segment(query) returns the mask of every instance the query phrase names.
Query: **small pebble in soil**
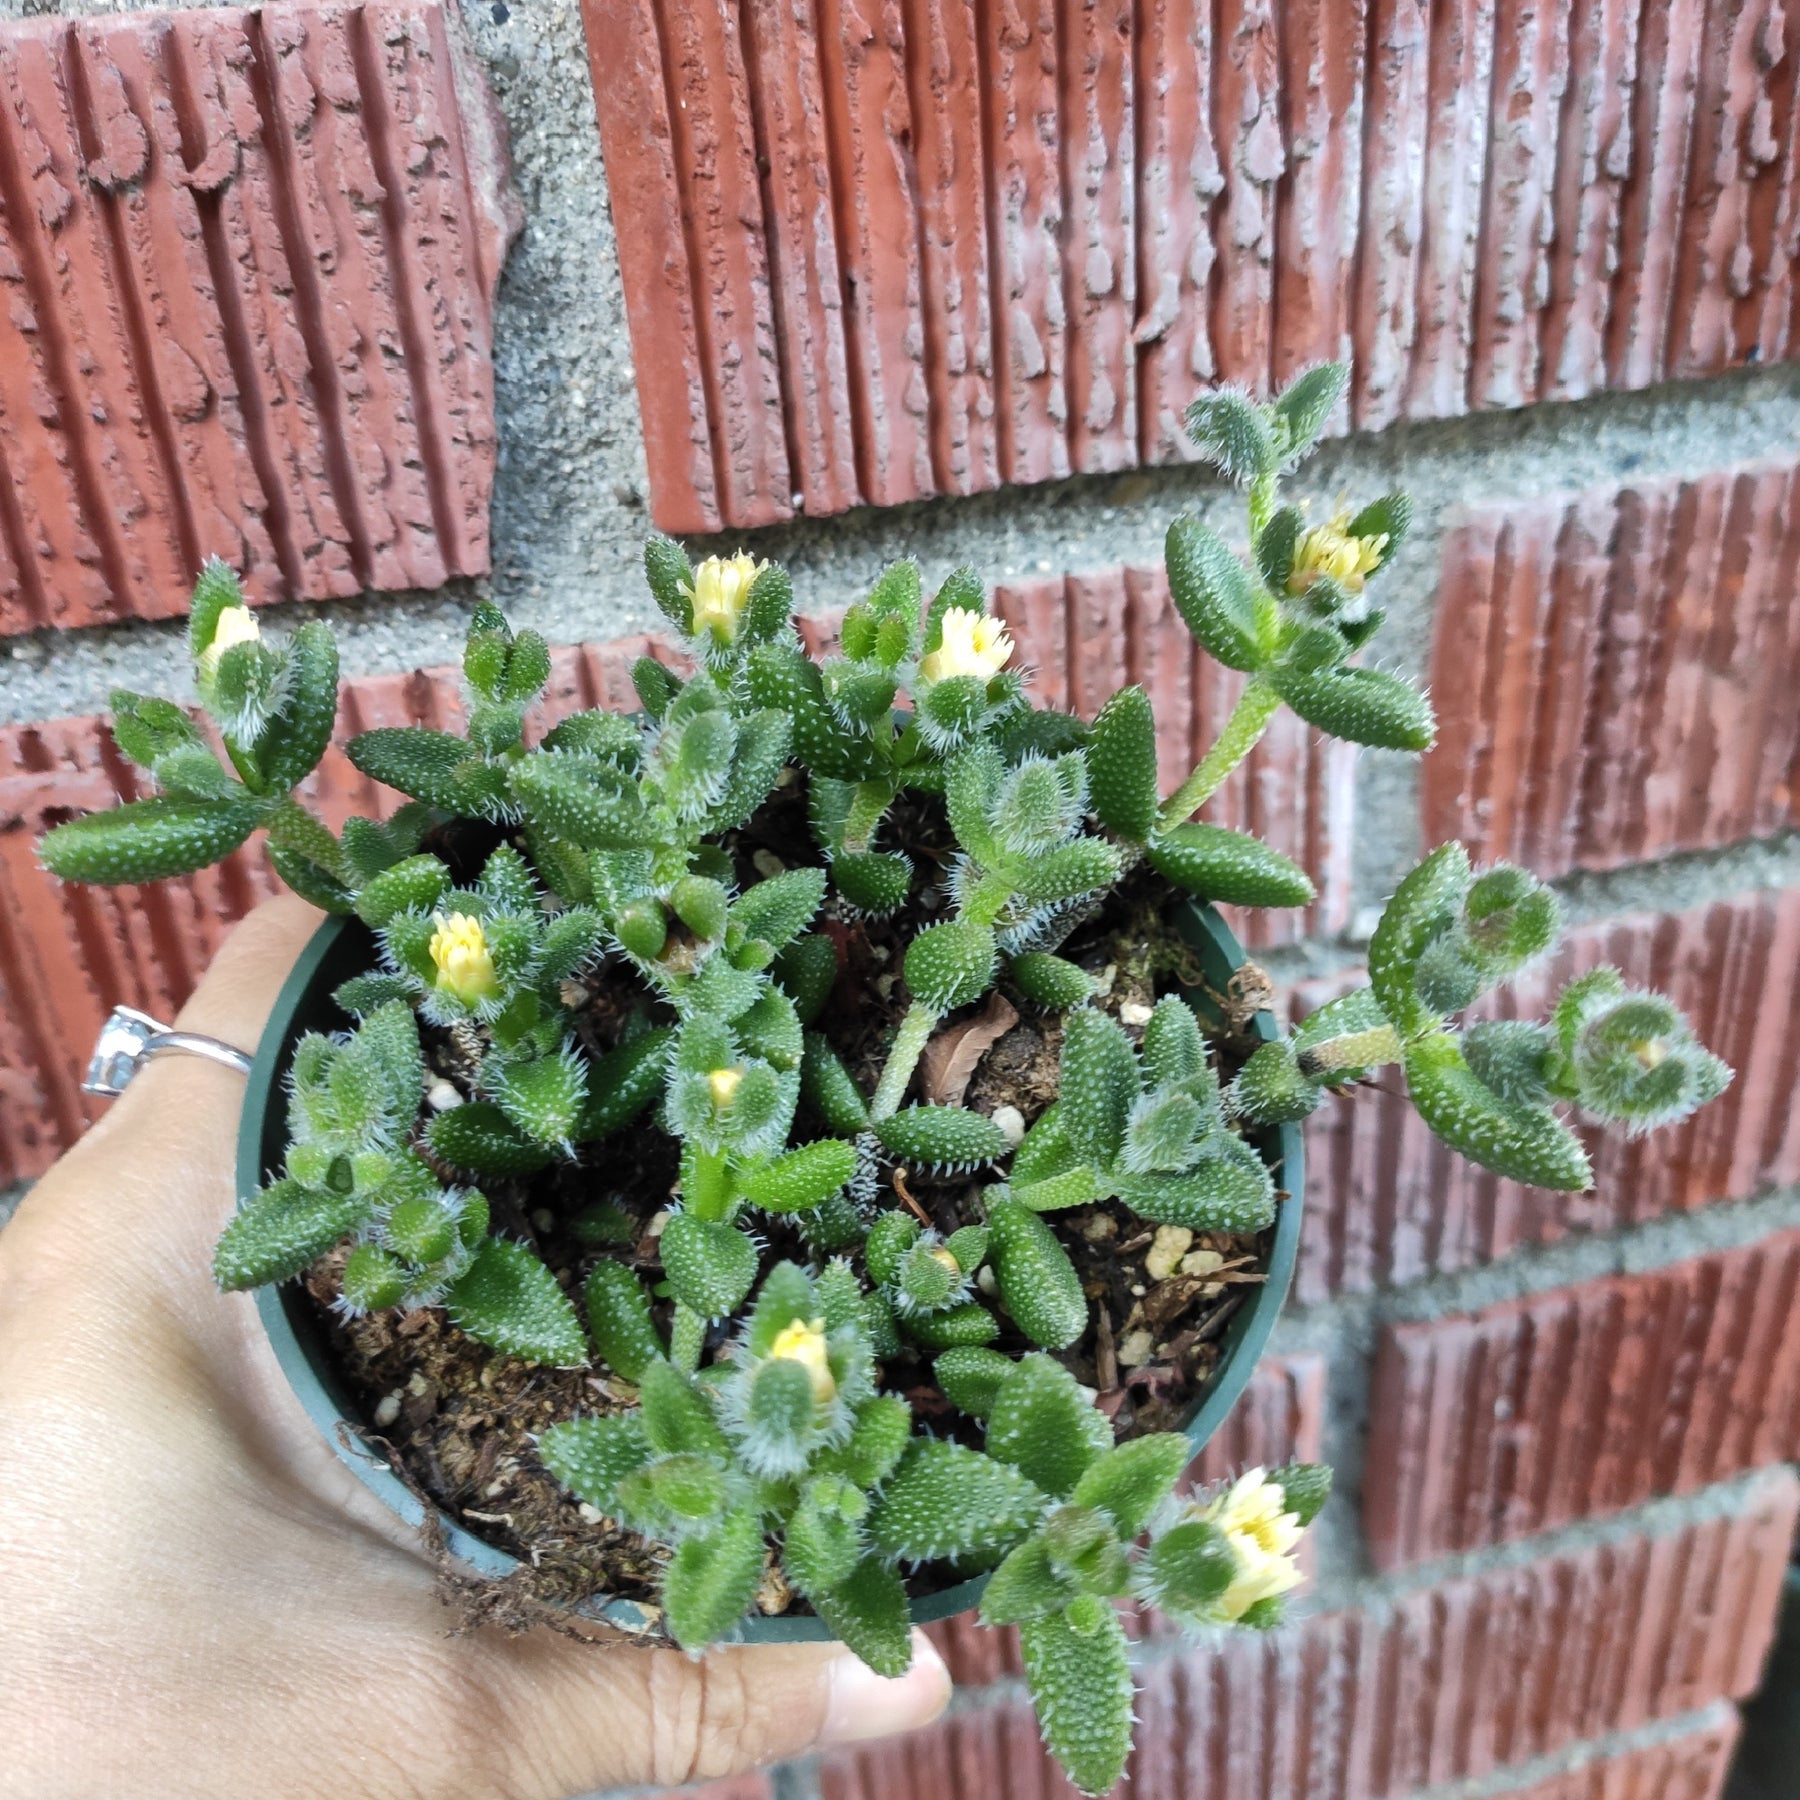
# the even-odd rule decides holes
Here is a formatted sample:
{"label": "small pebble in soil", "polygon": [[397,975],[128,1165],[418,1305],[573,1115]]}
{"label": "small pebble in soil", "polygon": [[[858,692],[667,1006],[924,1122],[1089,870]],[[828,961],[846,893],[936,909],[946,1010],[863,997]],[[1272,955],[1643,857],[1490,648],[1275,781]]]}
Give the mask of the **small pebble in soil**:
{"label": "small pebble in soil", "polygon": [[540,1233],[549,1234],[556,1226],[556,1216],[549,1208],[535,1209],[531,1216],[534,1228]]}
{"label": "small pebble in soil", "polygon": [[977,1272],[976,1283],[977,1287],[985,1294],[992,1295],[997,1292],[997,1281],[991,1268],[985,1264]]}
{"label": "small pebble in soil", "polygon": [[1182,1257],[1179,1267],[1183,1276],[1210,1275],[1223,1267],[1225,1260],[1221,1253],[1212,1249],[1203,1249],[1190,1252]]}
{"label": "small pebble in soil", "polygon": [[416,1396],[422,1396],[427,1392],[429,1385],[424,1373],[415,1371],[408,1382],[407,1391]]}
{"label": "small pebble in soil", "polygon": [[588,1524],[599,1524],[604,1516],[599,1510],[588,1503],[582,1502],[577,1509],[580,1517]]}
{"label": "small pebble in soil", "polygon": [[1194,1234],[1190,1228],[1172,1225],[1162,1225],[1157,1230],[1152,1244],[1145,1258],[1145,1270],[1152,1280],[1159,1282],[1168,1279],[1182,1262],[1183,1257],[1188,1253]]}
{"label": "small pebble in soil", "polygon": [[384,1396],[377,1404],[372,1414],[373,1424],[379,1429],[386,1429],[394,1424],[400,1413],[403,1395],[399,1389]]}
{"label": "small pebble in soil", "polygon": [[666,1226],[671,1215],[668,1209],[660,1209],[651,1217],[646,1228],[646,1235],[652,1238],[659,1237]]}
{"label": "small pebble in soil", "polygon": [[772,851],[764,847],[760,847],[752,853],[751,861],[758,872],[766,879],[772,879],[786,872],[787,864]]}
{"label": "small pebble in soil", "polygon": [[992,1124],[999,1130],[1010,1146],[1017,1147],[1024,1137],[1026,1125],[1022,1112],[1015,1105],[1003,1104],[994,1109],[990,1116]]}
{"label": "small pebble in soil", "polygon": [[427,1103],[434,1112],[442,1113],[464,1104],[464,1096],[448,1079],[440,1078],[432,1084],[426,1095]]}
{"label": "small pebble in soil", "polygon": [[1117,1222],[1110,1214],[1097,1211],[1080,1224],[1081,1234],[1091,1243],[1103,1243],[1116,1237],[1118,1229]]}
{"label": "small pebble in soil", "polygon": [[1105,998],[1111,994],[1118,973],[1117,964],[1108,962],[1095,978],[1094,997]]}
{"label": "small pebble in soil", "polygon": [[1118,1018],[1120,1023],[1128,1027],[1140,1027],[1146,1025],[1152,1016],[1153,1008],[1143,1001],[1134,999],[1122,1002],[1118,1010]]}
{"label": "small pebble in soil", "polygon": [[1144,1328],[1129,1332],[1117,1345],[1117,1361],[1122,1368],[1133,1369],[1141,1366],[1149,1360],[1153,1352],[1154,1344],[1153,1334]]}
{"label": "small pebble in soil", "polygon": [[1142,1298],[1147,1291],[1145,1285],[1141,1283],[1131,1284],[1128,1291],[1135,1298]]}

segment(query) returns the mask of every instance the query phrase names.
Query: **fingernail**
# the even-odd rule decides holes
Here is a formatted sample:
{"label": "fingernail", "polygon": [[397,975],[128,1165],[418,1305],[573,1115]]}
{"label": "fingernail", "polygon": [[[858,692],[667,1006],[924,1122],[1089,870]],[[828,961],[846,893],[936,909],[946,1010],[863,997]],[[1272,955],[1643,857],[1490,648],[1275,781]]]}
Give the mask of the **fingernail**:
{"label": "fingernail", "polygon": [[852,1654],[843,1655],[828,1665],[828,1698],[820,1742],[835,1745],[870,1739],[914,1729],[939,1716],[950,1698],[951,1680],[943,1661],[921,1630],[912,1632],[913,1660],[905,1675],[895,1678],[880,1677]]}

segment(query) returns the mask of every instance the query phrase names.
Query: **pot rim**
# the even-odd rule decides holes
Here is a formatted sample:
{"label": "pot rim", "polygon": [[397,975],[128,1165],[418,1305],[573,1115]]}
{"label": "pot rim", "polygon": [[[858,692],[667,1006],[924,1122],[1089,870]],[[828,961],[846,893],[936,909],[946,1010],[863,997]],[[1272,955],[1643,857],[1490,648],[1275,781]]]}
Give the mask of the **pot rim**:
{"label": "pot rim", "polygon": [[[341,981],[370,967],[366,930],[353,917],[326,917],[307,943],[278,995],[249,1073],[238,1135],[237,1178],[241,1204],[284,1153],[286,1077],[293,1044],[304,1029],[342,1029],[329,997]],[[322,1338],[295,1281],[256,1290],[257,1310],[283,1375],[327,1443],[372,1494],[411,1527],[423,1525],[426,1509],[375,1448],[363,1442],[352,1404],[325,1356]],[[1291,1282],[1298,1254],[1304,1198],[1304,1161],[1301,1129],[1290,1123],[1263,1134],[1259,1146],[1285,1196],[1278,1206],[1265,1283],[1227,1325],[1218,1368],[1184,1432],[1195,1456],[1214,1436],[1260,1362]],[[1189,901],[1177,928],[1199,956],[1208,989],[1186,991],[1186,997],[1210,1024],[1220,1020],[1216,998],[1247,958],[1235,935],[1209,903]],[[477,1537],[439,1508],[433,1508],[448,1552],[480,1575],[501,1578],[520,1566],[519,1559]],[[764,1643],[829,1640],[833,1635],[817,1615],[752,1616],[745,1618],[720,1643]],[[942,1620],[975,1609],[988,1579],[985,1573],[941,1592],[910,1600],[915,1625]],[[654,1631],[658,1619],[636,1601],[595,1597],[577,1610],[633,1636]],[[1279,1035],[1272,1016],[1264,1009],[1250,1019],[1251,1034],[1266,1042]]]}

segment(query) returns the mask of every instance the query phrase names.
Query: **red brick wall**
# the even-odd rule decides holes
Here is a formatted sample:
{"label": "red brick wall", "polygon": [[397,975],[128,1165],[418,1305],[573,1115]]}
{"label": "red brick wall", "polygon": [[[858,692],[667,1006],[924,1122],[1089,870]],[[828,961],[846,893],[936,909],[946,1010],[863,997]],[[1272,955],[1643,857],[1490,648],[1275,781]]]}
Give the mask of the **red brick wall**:
{"label": "red brick wall", "polygon": [[[1314,1549],[1314,1607],[1280,1635],[1185,1645],[1145,1615],[1136,1800],[1411,1800],[1467,1781],[1518,1800],[1716,1800],[1769,1637],[1795,1519],[1800,1448],[1800,857],[1800,528],[1792,261],[1800,202],[1800,15],[1769,0],[1039,0],[583,1],[599,124],[531,141],[608,188],[622,312],[598,269],[584,326],[631,332],[637,397],[606,428],[640,440],[653,518],[784,554],[791,514],[847,515],[798,537],[804,602],[838,606],[881,557],[917,549],[938,573],[991,528],[999,603],[1050,701],[1090,713],[1122,681],[1151,690],[1165,785],[1191,767],[1235,693],[1174,619],[1153,548],[1170,513],[1219,494],[1185,459],[1180,410],[1213,379],[1265,391],[1316,358],[1355,355],[1329,483],[1407,483],[1420,504],[1385,645],[1432,682],[1443,742],[1417,776],[1279,720],[1210,816],[1264,833],[1314,874],[1320,897],[1303,915],[1233,920],[1311,1007],[1354,977],[1362,928],[1397,854],[1453,834],[1565,883],[1582,922],[1513,1004],[1537,1006],[1565,971],[1603,959],[1671,991],[1739,1074],[1723,1101],[1675,1132],[1601,1145],[1590,1194],[1554,1197],[1472,1171],[1430,1139],[1391,1084],[1371,1083],[1313,1120],[1297,1307],[1197,1477],[1323,1452],[1345,1476]],[[439,0],[277,5],[0,24],[0,632],[76,627],[38,642],[86,668],[92,709],[113,647],[179,610],[198,554],[226,554],[259,600],[350,598],[412,643],[445,641],[365,589],[432,587],[488,568],[498,343],[553,359],[560,321],[494,295],[515,213],[478,55]],[[79,1069],[107,1006],[177,1007],[224,929],[270,885],[257,852],[193,880],[106,895],[54,887],[34,865],[43,825],[135,789],[96,717],[33,718],[1,688],[0,1182],[37,1174],[85,1125]],[[903,1745],[864,1747],[783,1772],[781,1800],[1064,1796],[1019,1700],[1015,1643],[954,1620],[932,1631],[967,1693],[954,1717]],[[558,624],[568,570],[536,567],[509,544],[491,588],[559,642],[550,710],[630,702],[628,665],[654,642]],[[341,728],[461,716],[453,671],[404,676],[374,633],[353,643]],[[573,457],[534,503],[592,517],[590,465]],[[377,803],[335,754],[317,783],[332,816]],[[500,82],[517,132],[553,100],[516,70]],[[707,1800],[771,1800],[756,1776]]]}

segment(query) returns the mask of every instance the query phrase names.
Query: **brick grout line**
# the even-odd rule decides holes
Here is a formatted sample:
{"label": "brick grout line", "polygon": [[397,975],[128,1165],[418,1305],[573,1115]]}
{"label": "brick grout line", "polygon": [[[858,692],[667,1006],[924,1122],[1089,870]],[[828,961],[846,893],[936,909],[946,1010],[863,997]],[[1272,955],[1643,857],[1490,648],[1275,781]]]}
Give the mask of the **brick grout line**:
{"label": "brick grout line", "polygon": [[[1388,653],[1423,668],[1428,606],[1437,584],[1437,544],[1450,518],[1471,498],[1485,503],[1622,481],[1697,473],[1792,452],[1800,369],[1779,368],[1462,420],[1406,425],[1328,443],[1295,483],[1295,493],[1327,505],[1336,492],[1405,484],[1419,502],[1413,536],[1391,580]],[[1162,533],[1175,510],[1191,504],[1216,524],[1236,518],[1233,499],[1203,466],[1187,465],[1118,475],[1075,475],[1043,486],[852,513],[826,522],[692,539],[696,550],[745,547],[790,563],[804,610],[834,606],[896,556],[917,555],[933,580],[969,561],[994,583],[1043,571],[1074,574],[1115,564],[1159,560]],[[654,626],[658,620],[632,556],[564,580],[541,571],[511,572],[500,545],[501,568],[479,581],[452,581],[443,590],[377,592],[346,600],[274,603],[264,616],[276,626],[325,617],[343,632],[347,674],[397,672],[444,657],[449,626],[476,593],[491,594],[519,624],[543,629],[553,642],[589,641]],[[0,690],[0,723],[96,709],[114,684],[153,686],[168,679],[180,625],[131,622],[63,634],[38,632],[11,641],[12,665]]]}

